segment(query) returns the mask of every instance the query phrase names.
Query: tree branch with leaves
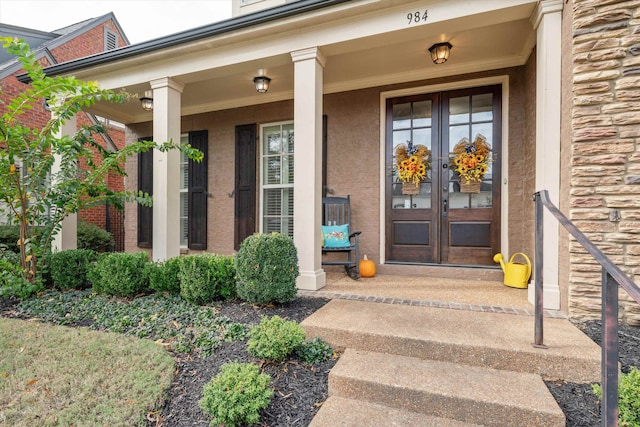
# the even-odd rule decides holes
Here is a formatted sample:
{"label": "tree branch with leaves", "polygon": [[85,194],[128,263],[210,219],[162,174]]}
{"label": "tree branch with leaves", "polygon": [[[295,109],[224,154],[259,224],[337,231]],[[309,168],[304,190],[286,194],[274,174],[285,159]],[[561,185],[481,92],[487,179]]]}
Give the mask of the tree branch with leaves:
{"label": "tree branch with leaves", "polygon": [[[128,191],[114,191],[108,187],[106,181],[109,173],[125,175],[123,167],[125,160],[130,156],[153,149],[164,151],[175,149],[182,150],[191,160],[202,161],[203,154],[187,144],[146,141],[135,142],[117,151],[106,150],[94,138],[106,130],[101,124],[84,126],[71,135],[58,136],[63,124],[98,102],[122,103],[130,97],[127,93],[101,89],[96,82],[81,81],[72,76],[47,76],[25,41],[6,37],[0,39],[4,49],[17,57],[31,81],[22,92],[6,103],[6,111],[0,118],[0,211],[11,223],[19,225],[20,235],[18,242],[20,249],[20,280],[27,286],[38,287],[41,283],[41,268],[44,257],[50,250],[53,239],[61,229],[63,220],[81,209],[107,203],[122,209],[125,202],[137,202],[150,207],[153,199],[148,194]],[[40,128],[29,126],[26,117],[38,105],[42,105],[45,100],[51,108],[51,118]]]}

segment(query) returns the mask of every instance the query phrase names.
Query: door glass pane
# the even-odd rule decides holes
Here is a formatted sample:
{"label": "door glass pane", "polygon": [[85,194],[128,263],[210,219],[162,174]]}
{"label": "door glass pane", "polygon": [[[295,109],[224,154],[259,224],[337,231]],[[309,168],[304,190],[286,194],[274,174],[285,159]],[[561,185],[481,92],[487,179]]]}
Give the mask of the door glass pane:
{"label": "door glass pane", "polygon": [[470,139],[470,129],[469,125],[465,124],[463,125],[449,126],[449,151],[453,151],[455,146],[464,138]]}
{"label": "door glass pane", "polygon": [[431,126],[432,122],[431,117],[432,113],[432,109],[431,100],[426,101],[416,102],[413,105],[413,127],[418,127]]}
{"label": "door glass pane", "polygon": [[471,208],[492,208],[492,181],[483,181],[481,185],[481,189],[480,193],[472,194],[471,197]]}
{"label": "door glass pane", "polygon": [[431,135],[431,128],[425,128],[421,129],[417,129],[413,130],[413,145],[423,145],[427,147],[430,151],[432,150]]}
{"label": "door glass pane", "polygon": [[481,121],[489,121],[493,120],[493,95],[489,93],[489,94],[476,95],[472,97],[472,121],[476,122]]}
{"label": "door glass pane", "polygon": [[400,144],[405,144],[410,141],[411,141],[411,136],[412,134],[410,130],[403,130],[401,131],[394,131],[393,134],[393,140],[394,154],[396,147]]}
{"label": "door glass pane", "polygon": [[493,129],[493,124],[490,122],[486,123],[472,124],[471,136],[475,137],[479,134],[486,138],[488,144],[492,147]]}
{"label": "door glass pane", "polygon": [[454,98],[450,99],[449,104],[449,123],[452,124],[469,123],[469,96],[464,97]]}
{"label": "door glass pane", "polygon": [[458,191],[450,192],[449,195],[449,204],[448,209],[464,209],[469,207],[469,194],[465,193],[460,193],[460,188],[459,183],[455,182],[452,186]]}
{"label": "door glass pane", "polygon": [[404,103],[402,104],[397,104],[393,105],[392,112],[393,129],[405,129],[410,127],[411,123],[411,103]]}

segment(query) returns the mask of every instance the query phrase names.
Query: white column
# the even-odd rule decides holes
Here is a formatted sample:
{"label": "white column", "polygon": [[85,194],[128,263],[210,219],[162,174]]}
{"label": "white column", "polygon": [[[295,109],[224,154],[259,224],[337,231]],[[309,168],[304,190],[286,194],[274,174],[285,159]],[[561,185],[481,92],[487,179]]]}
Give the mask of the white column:
{"label": "white column", "polygon": [[[559,207],[560,185],[560,129],[561,107],[561,56],[562,18],[563,0],[542,0],[538,4],[531,18],[533,25],[537,32],[536,58],[537,62],[536,75],[536,174],[535,191],[548,190],[551,201]],[[545,208],[544,213],[544,285],[544,308],[560,309],[559,271],[559,223]],[[533,301],[533,285],[529,289],[529,300]]]}
{"label": "white column", "polygon": [[[170,150],[165,153],[155,149],[153,163],[153,259],[159,261],[172,258],[180,254],[179,217],[180,200],[179,193],[180,151],[176,150]],[[153,93],[153,139],[158,143],[170,141],[180,143],[181,107],[181,96],[184,86],[169,78],[162,78],[150,82]]]}
{"label": "white column", "polygon": [[323,68],[326,60],[318,48],[310,48],[290,53],[294,63],[294,129],[295,141],[294,164],[294,240],[298,253],[300,273],[296,286],[301,289],[318,290],[326,285],[326,276],[321,266],[321,219],[322,201],[321,197],[322,169],[322,114],[323,92]]}
{"label": "white column", "polygon": [[[62,222],[62,229],[56,233],[52,241],[52,251],[59,251],[77,249],[77,213],[71,213]],[[57,137],[67,136],[71,136],[77,131],[77,120],[75,116],[66,120],[66,122],[60,127]],[[52,167],[52,174],[57,173],[60,169],[61,156],[56,154],[54,157],[54,163]]]}

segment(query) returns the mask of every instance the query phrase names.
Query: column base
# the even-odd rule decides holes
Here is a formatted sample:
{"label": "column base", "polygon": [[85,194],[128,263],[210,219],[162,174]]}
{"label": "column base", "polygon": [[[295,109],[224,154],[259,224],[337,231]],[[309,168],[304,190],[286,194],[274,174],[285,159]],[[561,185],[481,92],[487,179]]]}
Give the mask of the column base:
{"label": "column base", "polygon": [[[543,308],[551,310],[560,310],[560,290],[558,284],[545,283],[543,286]],[[528,300],[531,304],[535,304],[535,281],[532,280],[528,287]]]}
{"label": "column base", "polygon": [[303,290],[317,290],[321,289],[326,286],[326,273],[321,269],[316,271],[301,271],[300,275],[297,279],[296,284],[297,288]]}

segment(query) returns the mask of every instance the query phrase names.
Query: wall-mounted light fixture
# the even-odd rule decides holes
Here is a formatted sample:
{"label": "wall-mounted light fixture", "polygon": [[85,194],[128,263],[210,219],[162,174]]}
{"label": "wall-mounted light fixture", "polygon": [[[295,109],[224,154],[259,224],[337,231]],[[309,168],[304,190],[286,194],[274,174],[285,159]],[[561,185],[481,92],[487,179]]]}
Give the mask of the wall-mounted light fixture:
{"label": "wall-mounted light fixture", "polygon": [[140,98],[141,105],[144,111],[149,111],[153,110],[153,104],[152,91],[150,90],[146,90],[144,96]]}
{"label": "wall-mounted light fixture", "polygon": [[449,57],[452,46],[449,42],[444,42],[442,43],[437,43],[432,46],[428,49],[430,53],[432,61],[436,64],[441,64],[447,61]]}
{"label": "wall-mounted light fixture", "polygon": [[253,81],[255,85],[257,92],[262,93],[266,93],[268,90],[271,79],[265,75],[265,70],[260,69],[258,76],[254,77]]}

